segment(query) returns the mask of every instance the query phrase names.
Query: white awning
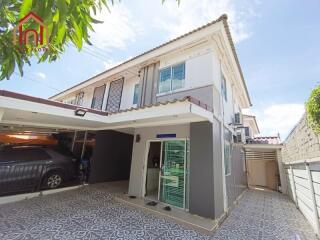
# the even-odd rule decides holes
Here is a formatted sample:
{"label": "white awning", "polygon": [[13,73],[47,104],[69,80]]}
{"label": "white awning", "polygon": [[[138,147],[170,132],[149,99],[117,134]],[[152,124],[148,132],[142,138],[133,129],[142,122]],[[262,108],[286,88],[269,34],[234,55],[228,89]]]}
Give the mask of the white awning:
{"label": "white awning", "polygon": [[[2,90],[0,93],[0,125],[11,125],[35,127],[77,130],[97,130],[114,129],[129,128],[178,124],[203,121],[213,121],[213,113],[189,98],[178,100],[172,102],[160,103],[151,106],[123,111],[111,114],[101,111],[93,110],[53,101],[14,93]],[[76,109],[83,109],[87,113],[82,117],[75,114]]]}

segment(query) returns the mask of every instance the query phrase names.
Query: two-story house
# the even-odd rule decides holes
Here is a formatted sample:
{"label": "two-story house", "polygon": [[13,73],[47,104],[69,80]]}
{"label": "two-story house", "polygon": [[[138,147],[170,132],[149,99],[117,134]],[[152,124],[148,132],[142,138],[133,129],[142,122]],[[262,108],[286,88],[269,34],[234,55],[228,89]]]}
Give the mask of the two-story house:
{"label": "two-story house", "polygon": [[[40,101],[29,107],[22,104],[22,100],[15,100],[20,107],[15,107],[15,112],[24,111],[36,112],[38,117],[25,115],[23,119],[15,119],[13,123],[44,126],[93,131],[97,134],[96,145],[93,155],[91,182],[114,180],[128,170],[129,178],[129,195],[156,200],[207,218],[217,219],[222,216],[247,186],[245,161],[241,143],[237,143],[237,132],[241,131],[241,110],[250,107],[251,103],[229,28],[226,15],[222,15],[219,19],[154,48],[51,97],[49,102]],[[4,109],[2,123],[8,123],[13,113],[0,103],[0,109]],[[3,93],[3,101],[9,94]],[[9,104],[12,108],[13,99]],[[47,108],[40,105],[47,104]],[[78,109],[84,113],[79,114]]]}
{"label": "two-story house", "polygon": [[[207,217],[215,218],[220,216],[236,196],[228,199],[228,192],[238,196],[241,190],[228,188],[235,188],[241,184],[234,183],[234,171],[243,171],[242,164],[240,169],[232,169],[232,143],[236,130],[233,124],[235,113],[241,113],[241,109],[250,107],[251,104],[234,45],[231,38],[226,16],[222,16],[215,21],[184,35],[150,50],[56,95],[50,99],[75,104],[80,106],[109,112],[115,119],[124,117],[123,113],[130,114],[133,124],[108,128],[118,131],[130,129],[135,138],[133,145],[130,177],[129,194],[141,197],[149,197],[178,207],[187,209],[191,212]],[[204,119],[200,119],[195,116],[185,116],[179,113],[185,102],[194,103],[189,106],[191,114],[200,111]],[[150,119],[147,123],[138,124],[140,117],[134,118],[141,109],[145,109],[143,118]],[[162,111],[171,112],[162,115]]]}

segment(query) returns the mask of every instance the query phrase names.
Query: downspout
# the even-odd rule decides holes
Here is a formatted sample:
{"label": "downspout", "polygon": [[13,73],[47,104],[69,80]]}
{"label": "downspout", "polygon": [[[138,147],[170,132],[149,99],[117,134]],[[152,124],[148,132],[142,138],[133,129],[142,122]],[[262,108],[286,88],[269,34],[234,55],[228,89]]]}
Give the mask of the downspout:
{"label": "downspout", "polygon": [[75,143],[77,135],[77,131],[75,131],[74,134],[71,148],[71,152],[73,152],[74,151]]}
{"label": "downspout", "polygon": [[87,131],[85,131],[83,143],[81,155],[81,160],[83,158],[85,151],[86,147],[87,135]]}
{"label": "downspout", "polygon": [[221,132],[220,137],[221,135],[221,140],[222,166],[222,181],[223,187],[224,205],[224,212],[227,212],[228,208],[228,198],[226,188],[226,183],[225,168],[225,164],[224,145],[224,101],[222,96],[221,87],[221,81],[222,67],[221,58],[219,62],[220,64],[220,92],[219,90],[220,96],[220,104],[222,119],[221,124]]}

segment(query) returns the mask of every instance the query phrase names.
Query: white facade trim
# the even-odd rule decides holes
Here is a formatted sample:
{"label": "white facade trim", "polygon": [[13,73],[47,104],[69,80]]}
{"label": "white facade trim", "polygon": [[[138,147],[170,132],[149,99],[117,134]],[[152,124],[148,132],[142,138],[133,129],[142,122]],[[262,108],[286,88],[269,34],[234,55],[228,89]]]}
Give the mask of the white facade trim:
{"label": "white facade trim", "polygon": [[[17,99],[8,97],[0,96],[0,112],[4,112],[0,124],[15,125],[38,126],[50,128],[60,128],[76,130],[94,130],[117,129],[128,127],[152,126],[183,123],[201,121],[212,121],[213,117],[212,113],[204,109],[199,106],[188,101],[180,101],[149,107],[120,112],[106,116],[93,113],[87,112],[84,117],[75,116],[75,110],[50,105],[46,104]],[[20,115],[24,118],[19,118]]]}

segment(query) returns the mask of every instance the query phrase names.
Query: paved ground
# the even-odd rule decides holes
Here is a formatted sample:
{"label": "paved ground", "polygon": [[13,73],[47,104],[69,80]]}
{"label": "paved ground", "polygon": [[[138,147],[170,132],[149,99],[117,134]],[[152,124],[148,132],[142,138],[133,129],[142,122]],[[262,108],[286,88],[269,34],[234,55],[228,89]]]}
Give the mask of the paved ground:
{"label": "paved ground", "polygon": [[244,195],[237,208],[233,210],[231,214],[214,236],[210,237],[202,235],[193,230],[188,229],[180,225],[115,201],[112,194],[108,193],[103,185],[91,185],[91,186],[75,190],[4,205],[0,205],[0,240],[16,239],[136,239],[238,239],[315,239],[313,232],[301,214],[285,196],[277,193],[256,191],[250,190]]}

